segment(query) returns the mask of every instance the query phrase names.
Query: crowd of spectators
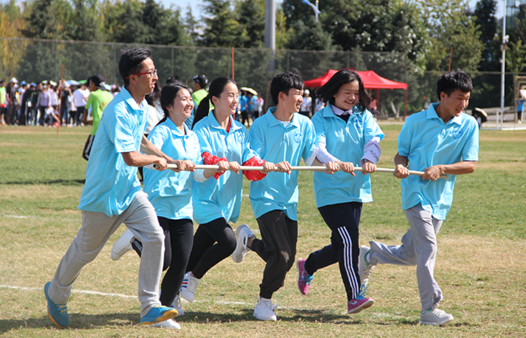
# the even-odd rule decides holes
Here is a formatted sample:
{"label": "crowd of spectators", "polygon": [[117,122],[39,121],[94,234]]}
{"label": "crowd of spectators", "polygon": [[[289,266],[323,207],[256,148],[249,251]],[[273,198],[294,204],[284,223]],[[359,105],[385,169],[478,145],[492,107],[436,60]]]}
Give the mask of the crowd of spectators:
{"label": "crowd of spectators", "polygon": [[[0,80],[0,125],[7,125],[55,126],[59,125],[71,127],[76,126],[81,126],[88,123],[90,119],[89,112],[85,113],[85,108],[90,92],[88,88],[88,80],[78,81],[60,81],[57,83],[53,81],[45,81],[33,83],[28,83],[24,81],[20,82],[14,77],[7,84],[5,80]],[[115,84],[107,88],[114,96],[121,90]]]}

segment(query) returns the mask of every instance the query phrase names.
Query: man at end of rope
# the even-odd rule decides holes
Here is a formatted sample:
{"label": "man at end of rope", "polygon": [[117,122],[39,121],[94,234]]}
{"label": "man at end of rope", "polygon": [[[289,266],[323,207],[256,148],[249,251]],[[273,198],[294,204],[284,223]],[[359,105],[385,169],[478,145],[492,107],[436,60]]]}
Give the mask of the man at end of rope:
{"label": "man at end of rope", "polygon": [[138,290],[138,297],[141,304],[141,324],[158,326],[162,323],[177,316],[177,310],[170,307],[161,306],[158,296],[158,287],[162,271],[164,244],[163,230],[159,225],[155,210],[143,191],[136,175],[137,167],[156,164],[160,170],[165,170],[168,162],[177,164],[181,171],[185,169],[185,161],[173,160],[162,152],[143,136],[148,122],[148,106],[144,96],[152,92],[158,78],[150,50],[143,48],[136,48],[125,51],[122,55],[119,64],[119,71],[124,81],[125,87],[107,106],[101,119],[86,170],[86,182],[81,195],[79,208],[82,212],[82,225],[72,243],[60,262],[52,281],[47,283],[44,288],[48,309],[48,316],[56,326],[63,328],[69,325],[67,306],[73,283],[84,266],[95,259],[115,230],[123,223],[137,236],[142,239],[143,249],[139,271]]}
{"label": "man at end of rope", "polygon": [[[462,111],[467,107],[473,86],[471,79],[464,71],[458,70],[441,76],[437,84],[437,92],[439,103],[432,104],[427,110],[411,115],[406,121],[398,137],[398,151],[394,160],[396,167],[395,177],[402,179],[401,184],[402,206],[410,227],[402,239],[402,245],[386,245],[380,242],[370,241],[370,248],[363,245],[360,249],[359,269],[362,283],[366,283],[375,265],[380,264],[390,264],[406,266],[416,266],[418,285],[422,309],[419,323],[429,325],[443,325],[453,320],[453,316],[438,308],[443,298],[441,290],[434,278],[434,268],[437,252],[437,234],[451,206],[456,175],[473,173],[478,159],[479,141],[479,132],[476,120]],[[423,177],[409,176],[409,169],[425,171]],[[438,179],[442,174],[448,174],[447,179]]]}

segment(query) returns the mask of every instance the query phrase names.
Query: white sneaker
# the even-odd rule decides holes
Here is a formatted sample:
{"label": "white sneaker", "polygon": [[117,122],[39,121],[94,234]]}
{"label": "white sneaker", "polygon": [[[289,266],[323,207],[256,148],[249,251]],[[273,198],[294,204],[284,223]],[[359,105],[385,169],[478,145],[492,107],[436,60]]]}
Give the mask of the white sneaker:
{"label": "white sneaker", "polygon": [[111,252],[111,256],[112,260],[117,260],[128,251],[132,250],[131,241],[131,240],[134,236],[132,232],[128,229],[123,233],[123,234],[115,243],[112,248]]}
{"label": "white sneaker", "polygon": [[232,255],[232,259],[237,263],[242,262],[249,248],[247,247],[248,239],[255,236],[246,224],[244,224],[239,226],[236,230],[237,239],[237,243],[236,248]]}
{"label": "white sneaker", "polygon": [[362,287],[366,286],[368,282],[368,280],[374,268],[374,266],[369,263],[367,259],[367,257],[370,251],[370,248],[366,246],[361,246],[359,250],[359,274],[362,285]]}
{"label": "white sneaker", "polygon": [[253,316],[259,320],[270,321],[268,320],[276,321],[277,317],[273,310],[277,308],[277,306],[272,303],[271,299],[269,299],[258,297],[258,301],[255,307],[254,311]]}
{"label": "white sneaker", "polygon": [[195,278],[190,275],[190,272],[187,272],[184,277],[182,285],[180,291],[180,296],[189,302],[192,303],[194,299],[197,286],[199,285],[200,279]]}
{"label": "white sneaker", "polygon": [[177,318],[185,315],[185,313],[183,309],[182,310],[182,305],[181,300],[179,295],[178,294],[174,300],[174,301],[170,307],[175,308],[178,312]]}
{"label": "white sneaker", "polygon": [[172,319],[170,319],[165,321],[164,321],[153,324],[152,323],[152,327],[156,327],[170,329],[181,329],[181,327],[179,323]]}
{"label": "white sneaker", "polygon": [[453,316],[449,314],[444,311],[437,308],[433,309],[427,310],[426,311],[422,311],[420,317],[420,323],[423,324],[428,325],[439,326],[447,323],[453,320]]}

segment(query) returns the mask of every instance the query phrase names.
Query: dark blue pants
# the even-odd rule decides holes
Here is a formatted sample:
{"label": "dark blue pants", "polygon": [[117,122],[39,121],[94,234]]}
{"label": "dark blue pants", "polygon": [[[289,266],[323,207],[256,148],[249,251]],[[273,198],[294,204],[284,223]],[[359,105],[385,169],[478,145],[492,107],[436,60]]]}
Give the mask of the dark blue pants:
{"label": "dark blue pants", "polygon": [[319,208],[320,213],[326,223],[332,231],[331,238],[331,244],[321,249],[310,254],[305,264],[305,269],[308,274],[312,275],[318,270],[338,262],[340,271],[347,295],[349,301],[356,298],[360,291],[361,282],[358,272],[359,244],[359,225],[362,207],[362,203],[356,202],[345,203],[330,205]]}

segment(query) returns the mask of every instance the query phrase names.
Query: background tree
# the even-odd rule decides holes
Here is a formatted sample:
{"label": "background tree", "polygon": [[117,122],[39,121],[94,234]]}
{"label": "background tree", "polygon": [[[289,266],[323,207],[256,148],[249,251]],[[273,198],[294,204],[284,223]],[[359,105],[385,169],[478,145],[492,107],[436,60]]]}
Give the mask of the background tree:
{"label": "background tree", "polygon": [[201,45],[209,47],[237,47],[240,40],[239,36],[241,31],[231,4],[227,1],[217,0],[204,0],[204,4],[203,9],[205,14],[204,18],[205,24],[205,30],[200,41]]}
{"label": "background tree", "polygon": [[[17,68],[18,64],[22,61],[27,47],[27,42],[23,41],[4,40],[0,40],[0,78],[5,79],[11,76],[12,71]],[[16,4],[15,0],[11,0],[6,4],[0,4],[0,37],[9,37],[13,38],[22,37],[21,31],[25,28],[25,22],[19,7]]]}
{"label": "background tree", "polygon": [[264,48],[265,18],[265,0],[241,0],[236,3],[236,9],[239,25],[239,33],[240,35],[238,45],[237,47],[250,48]]}
{"label": "background tree", "polygon": [[500,39],[496,38],[497,32],[497,20],[496,15],[498,3],[494,0],[481,0],[476,3],[475,9],[473,14],[475,18],[475,23],[480,33],[480,40],[484,46],[482,53],[482,60],[479,65],[478,69],[482,71],[498,71],[500,68]]}

